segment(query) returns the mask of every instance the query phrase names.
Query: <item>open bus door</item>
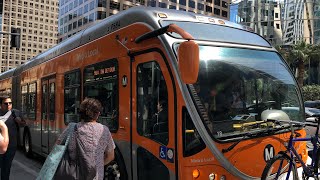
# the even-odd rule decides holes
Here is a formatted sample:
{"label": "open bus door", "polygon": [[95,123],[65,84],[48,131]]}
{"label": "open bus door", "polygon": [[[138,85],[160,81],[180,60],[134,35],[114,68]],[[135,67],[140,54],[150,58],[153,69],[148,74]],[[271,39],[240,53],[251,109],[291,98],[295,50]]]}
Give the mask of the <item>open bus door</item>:
{"label": "open bus door", "polygon": [[51,148],[52,148],[54,144],[53,140],[56,138],[53,138],[55,129],[55,99],[55,76],[51,76],[46,78],[42,79],[41,88],[42,93],[41,100],[41,153],[48,154],[49,154]]}
{"label": "open bus door", "polygon": [[132,76],[132,96],[131,100],[132,108],[132,155],[133,179],[145,180],[154,179],[152,180],[175,179],[176,173],[176,140],[175,112],[174,110],[176,105],[173,84],[173,80],[168,70],[168,67],[164,59],[159,52],[149,52],[134,57],[131,68]]}

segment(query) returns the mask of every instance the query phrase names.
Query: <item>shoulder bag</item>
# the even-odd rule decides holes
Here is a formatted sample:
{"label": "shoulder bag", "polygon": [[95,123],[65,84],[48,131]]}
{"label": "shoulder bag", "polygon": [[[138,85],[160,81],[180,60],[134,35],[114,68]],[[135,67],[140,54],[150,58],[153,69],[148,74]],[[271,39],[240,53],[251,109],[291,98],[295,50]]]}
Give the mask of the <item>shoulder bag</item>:
{"label": "shoulder bag", "polygon": [[58,144],[55,145],[50,153],[47,157],[44,164],[43,165],[36,180],[52,180],[54,176],[60,162],[62,158],[66,151],[66,149],[68,145],[70,137],[74,130],[75,123],[70,123],[68,127],[68,134],[64,139],[61,144],[58,145]]}

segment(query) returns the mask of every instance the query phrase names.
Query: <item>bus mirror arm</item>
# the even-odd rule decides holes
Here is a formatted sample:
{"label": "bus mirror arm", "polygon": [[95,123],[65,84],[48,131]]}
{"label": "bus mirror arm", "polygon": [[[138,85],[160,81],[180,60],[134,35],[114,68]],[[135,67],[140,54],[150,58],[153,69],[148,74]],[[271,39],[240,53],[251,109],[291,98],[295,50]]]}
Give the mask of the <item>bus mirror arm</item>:
{"label": "bus mirror arm", "polygon": [[135,39],[135,43],[137,43],[137,44],[143,41],[151,38],[156,37],[165,33],[170,32],[174,32],[180,35],[183,39],[190,40],[194,39],[191,35],[175,24],[171,24],[169,25],[168,25],[159,29],[149,32],[140,36]]}
{"label": "bus mirror arm", "polygon": [[135,43],[139,43],[145,40],[156,37],[165,33],[169,32],[173,32],[178,34],[184,39],[188,40],[181,43],[180,44],[178,50],[178,65],[182,81],[187,84],[192,84],[196,82],[198,77],[199,69],[199,47],[197,43],[191,40],[195,39],[187,32],[175,24],[171,24],[169,25],[161,28],[144,34],[140,36],[135,39]]}

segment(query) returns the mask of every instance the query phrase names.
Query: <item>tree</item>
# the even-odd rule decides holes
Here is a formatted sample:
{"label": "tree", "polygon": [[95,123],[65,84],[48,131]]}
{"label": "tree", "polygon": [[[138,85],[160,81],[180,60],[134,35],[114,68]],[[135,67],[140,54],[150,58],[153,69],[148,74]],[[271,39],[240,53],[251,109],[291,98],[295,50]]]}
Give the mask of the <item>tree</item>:
{"label": "tree", "polygon": [[275,47],[282,56],[287,62],[289,66],[294,68],[293,72],[295,73],[299,86],[301,87],[303,86],[303,82],[306,76],[305,75],[305,66],[311,62],[315,61],[319,62],[320,56],[320,45],[314,45],[308,44],[304,41],[301,41],[297,43],[297,44],[284,47],[285,46],[277,46]]}
{"label": "tree", "polygon": [[299,86],[302,87],[303,85],[304,76],[305,72],[305,64],[308,63],[313,52],[313,48],[312,45],[308,44],[304,41],[301,41],[294,45],[293,44],[293,48],[291,52],[293,56],[295,63],[296,63],[298,72],[297,79]]}

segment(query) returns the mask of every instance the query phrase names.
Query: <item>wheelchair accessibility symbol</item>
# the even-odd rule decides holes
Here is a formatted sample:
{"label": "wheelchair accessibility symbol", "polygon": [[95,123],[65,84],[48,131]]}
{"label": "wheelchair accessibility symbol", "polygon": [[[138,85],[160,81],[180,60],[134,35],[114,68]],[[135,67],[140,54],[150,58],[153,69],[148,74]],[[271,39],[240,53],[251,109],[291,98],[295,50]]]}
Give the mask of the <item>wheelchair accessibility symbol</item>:
{"label": "wheelchair accessibility symbol", "polygon": [[159,149],[159,157],[162,159],[167,159],[167,147],[165,146],[160,146]]}

